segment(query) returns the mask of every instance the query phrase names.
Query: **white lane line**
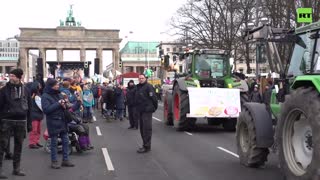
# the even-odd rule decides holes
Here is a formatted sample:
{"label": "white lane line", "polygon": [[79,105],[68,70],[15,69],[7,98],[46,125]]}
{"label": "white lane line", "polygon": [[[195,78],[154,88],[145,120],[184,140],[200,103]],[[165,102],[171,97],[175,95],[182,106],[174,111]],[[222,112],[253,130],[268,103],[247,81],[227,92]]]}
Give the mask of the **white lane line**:
{"label": "white lane line", "polygon": [[93,118],[93,121],[97,121],[96,117],[95,116],[91,117]]}
{"label": "white lane line", "polygon": [[185,131],[185,133],[191,136],[194,135],[192,133]]}
{"label": "white lane line", "polygon": [[158,120],[156,121],[162,122],[162,120],[155,117],[152,118],[156,120]]}
{"label": "white lane line", "polygon": [[96,127],[97,135],[100,136],[102,136],[102,134],[100,129],[97,125]]}
{"label": "white lane line", "polygon": [[108,171],[114,171],[114,168],[108,152],[107,148],[102,148],[102,151],[104,156],[105,162],[107,166]]}
{"label": "white lane line", "polygon": [[230,154],[235,157],[239,158],[239,155],[230,151],[226,149],[221,147],[216,147],[219,149],[229,154]]}

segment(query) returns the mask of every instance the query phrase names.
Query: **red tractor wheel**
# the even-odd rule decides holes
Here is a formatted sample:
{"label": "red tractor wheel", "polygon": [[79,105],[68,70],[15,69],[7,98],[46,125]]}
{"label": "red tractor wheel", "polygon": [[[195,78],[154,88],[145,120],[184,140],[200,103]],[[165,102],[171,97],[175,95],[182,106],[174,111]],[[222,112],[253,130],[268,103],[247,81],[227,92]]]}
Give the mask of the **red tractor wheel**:
{"label": "red tractor wheel", "polygon": [[173,92],[173,122],[174,126],[178,131],[182,131],[191,129],[195,124],[196,119],[194,118],[187,118],[187,113],[191,112],[190,111],[189,108],[189,100],[188,93],[189,92],[180,90],[179,86],[177,85],[175,85]]}
{"label": "red tractor wheel", "polygon": [[173,125],[173,120],[172,103],[172,92],[166,92],[166,94],[164,98],[164,105],[163,109],[164,115],[164,120],[166,125]]}

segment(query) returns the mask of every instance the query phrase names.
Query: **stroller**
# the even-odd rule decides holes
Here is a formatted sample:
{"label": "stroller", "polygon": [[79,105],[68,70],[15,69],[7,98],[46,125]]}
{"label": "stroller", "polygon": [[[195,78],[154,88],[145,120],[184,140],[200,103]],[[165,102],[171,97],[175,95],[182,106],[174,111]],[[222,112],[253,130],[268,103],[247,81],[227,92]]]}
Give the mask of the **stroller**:
{"label": "stroller", "polygon": [[[78,135],[74,132],[68,132],[69,142],[69,146],[68,150],[69,155],[73,153],[73,147],[75,147],[76,151],[80,153],[82,152],[82,150],[79,143],[78,139]],[[51,140],[48,134],[47,128],[43,135],[43,137],[45,140],[46,141],[44,146],[44,150],[49,153],[51,152]],[[62,153],[62,142],[61,138],[58,138],[57,141],[57,145],[58,153]]]}

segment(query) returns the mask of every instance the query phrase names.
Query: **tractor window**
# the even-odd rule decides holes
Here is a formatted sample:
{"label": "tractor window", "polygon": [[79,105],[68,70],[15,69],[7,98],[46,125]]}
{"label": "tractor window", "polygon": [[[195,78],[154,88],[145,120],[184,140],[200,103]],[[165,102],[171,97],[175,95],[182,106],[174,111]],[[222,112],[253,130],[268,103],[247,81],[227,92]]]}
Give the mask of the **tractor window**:
{"label": "tractor window", "polygon": [[310,39],[309,37],[310,35],[303,34],[299,36],[306,46],[304,47],[297,43],[295,45],[291,59],[290,64],[288,71],[288,75],[291,76],[296,76],[304,74],[310,71],[311,57],[311,52],[313,49],[314,39]]}
{"label": "tractor window", "polygon": [[219,55],[202,54],[200,55],[196,55],[195,68],[195,73],[202,78],[214,78],[223,77],[227,72],[227,61],[226,57]]}
{"label": "tractor window", "polygon": [[313,65],[314,69],[315,74],[316,73],[320,73],[320,53],[319,55],[320,51],[320,39],[317,40],[317,45],[314,58],[314,67]]}

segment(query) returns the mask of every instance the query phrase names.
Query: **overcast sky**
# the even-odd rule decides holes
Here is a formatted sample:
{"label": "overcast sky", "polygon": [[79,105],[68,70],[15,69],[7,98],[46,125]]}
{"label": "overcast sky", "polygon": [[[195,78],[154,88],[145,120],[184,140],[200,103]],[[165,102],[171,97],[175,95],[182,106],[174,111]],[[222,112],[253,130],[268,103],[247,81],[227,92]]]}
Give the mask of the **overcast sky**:
{"label": "overcast sky", "polygon": [[[119,29],[122,40],[121,47],[128,41],[151,41],[170,40],[169,36],[164,33],[159,34],[168,30],[171,17],[176,13],[177,9],[187,2],[185,0],[1,0],[0,11],[1,22],[0,29],[0,39],[3,40],[14,36],[20,34],[19,27],[48,28],[55,28],[60,25],[60,19],[65,21],[70,4],[74,4],[73,9],[73,13],[76,21],[81,21],[83,27],[90,29]],[[79,51],[64,51],[64,61],[80,61]],[[112,55],[110,51],[103,51],[103,68],[112,62]],[[56,61],[56,51],[47,51],[47,61]],[[92,61],[95,57],[95,51],[87,51],[86,55],[86,59]],[[30,51],[36,55],[39,51]],[[93,63],[90,70],[93,74]]]}
{"label": "overcast sky", "polygon": [[81,21],[83,26],[88,29],[92,28],[105,29],[120,29],[120,35],[123,39],[131,31],[134,33],[129,35],[129,40],[137,40],[148,41],[154,40],[159,41],[161,37],[160,33],[169,29],[168,23],[179,7],[187,1],[185,0],[2,0],[0,8],[1,25],[0,28],[0,39],[5,39],[20,33],[19,27],[52,28],[58,27],[60,18],[61,19],[65,20],[70,4],[74,4],[73,10],[76,21]]}

